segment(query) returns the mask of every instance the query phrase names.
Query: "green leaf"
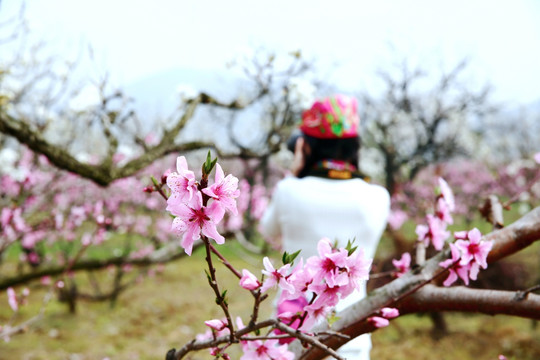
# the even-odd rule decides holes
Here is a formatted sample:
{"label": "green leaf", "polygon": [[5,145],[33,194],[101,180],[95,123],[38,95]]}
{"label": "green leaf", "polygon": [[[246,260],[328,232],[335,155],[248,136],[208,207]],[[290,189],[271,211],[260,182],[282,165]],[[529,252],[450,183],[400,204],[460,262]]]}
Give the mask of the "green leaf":
{"label": "green leaf", "polygon": [[349,238],[346,248],[346,249],[348,252],[348,256],[352,255],[356,250],[358,247],[359,246],[354,246],[353,248],[354,241],[355,243],[355,238],[353,238],[352,242]]}
{"label": "green leaf", "polygon": [[153,182],[154,186],[159,187],[160,185],[160,184],[154,176],[151,176],[152,184]]}
{"label": "green leaf", "polygon": [[294,261],[299,254],[300,254],[301,250],[299,250],[291,254],[289,254],[286,252],[285,251],[282,257],[282,261],[284,265],[289,264],[293,264]]}
{"label": "green leaf", "polygon": [[206,269],[204,270],[207,277],[207,279],[210,285],[211,283],[212,285],[212,279],[210,275]]}
{"label": "green leaf", "polygon": [[217,157],[213,160],[212,161],[210,149],[207,154],[207,158],[202,167],[203,177],[205,177],[210,174],[212,170],[217,162]]}
{"label": "green leaf", "polygon": [[334,310],[328,317],[327,315],[327,321],[330,328],[331,328],[334,323],[340,319],[340,317],[336,316],[336,314]]}

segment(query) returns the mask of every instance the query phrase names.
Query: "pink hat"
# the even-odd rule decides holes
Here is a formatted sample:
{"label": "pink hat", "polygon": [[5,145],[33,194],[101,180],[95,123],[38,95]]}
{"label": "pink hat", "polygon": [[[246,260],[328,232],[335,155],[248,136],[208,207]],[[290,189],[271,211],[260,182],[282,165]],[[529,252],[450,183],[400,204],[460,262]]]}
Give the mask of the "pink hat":
{"label": "pink hat", "polygon": [[358,104],[355,98],[343,95],[335,95],[315,102],[310,109],[303,112],[302,117],[302,122],[299,129],[306,135],[322,139],[330,139],[353,138],[358,136],[360,118],[357,113]]}

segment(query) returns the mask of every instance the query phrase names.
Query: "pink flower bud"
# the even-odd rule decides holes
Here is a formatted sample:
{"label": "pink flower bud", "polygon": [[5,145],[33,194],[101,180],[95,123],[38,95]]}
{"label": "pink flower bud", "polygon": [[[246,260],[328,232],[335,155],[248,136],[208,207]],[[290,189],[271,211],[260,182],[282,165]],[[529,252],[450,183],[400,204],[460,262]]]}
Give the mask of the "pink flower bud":
{"label": "pink flower bud", "polygon": [[389,325],[389,320],[382,317],[374,316],[367,319],[369,323],[370,323],[377,328],[380,328],[385,327]]}
{"label": "pink flower bud", "polygon": [[8,302],[10,306],[14,312],[18,311],[18,303],[17,299],[16,294],[13,288],[9,287],[7,290],[8,300]]}
{"label": "pink flower bud", "polygon": [[143,192],[152,193],[154,190],[153,186],[147,186],[143,188]]}
{"label": "pink flower bud", "polygon": [[211,320],[205,321],[205,325],[217,331],[220,331],[226,328],[227,326],[227,324],[223,321],[218,319],[215,319]]}
{"label": "pink flower bud", "polygon": [[167,179],[169,175],[172,171],[169,169],[167,169],[163,174],[161,177],[161,184],[164,185],[167,183]]}
{"label": "pink flower bud", "polygon": [[249,290],[254,290],[260,287],[262,285],[261,284],[258,280],[254,274],[245,269],[242,270],[243,275],[239,283],[242,288]]}
{"label": "pink flower bud", "polygon": [[385,318],[387,319],[391,319],[399,316],[399,310],[395,308],[393,308],[385,307],[380,310],[381,315]]}

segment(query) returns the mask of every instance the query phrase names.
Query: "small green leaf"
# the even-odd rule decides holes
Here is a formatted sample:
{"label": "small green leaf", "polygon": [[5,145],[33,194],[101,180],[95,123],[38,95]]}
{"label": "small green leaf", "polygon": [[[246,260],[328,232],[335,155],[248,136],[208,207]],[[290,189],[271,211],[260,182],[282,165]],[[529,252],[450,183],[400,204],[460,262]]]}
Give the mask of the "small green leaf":
{"label": "small green leaf", "polygon": [[336,315],[335,311],[333,311],[327,318],[327,320],[329,327],[332,327],[333,324],[341,318],[337,316]]}
{"label": "small green leaf", "polygon": [[212,160],[210,151],[208,151],[207,157],[202,167],[203,178],[206,178],[211,172],[217,162],[217,157],[213,160]]}
{"label": "small green leaf", "polygon": [[348,256],[352,255],[356,250],[358,247],[359,246],[354,246],[353,248],[354,241],[355,243],[355,238],[353,238],[352,242],[349,238],[346,248],[346,249],[348,252]]}
{"label": "small green leaf", "polygon": [[212,284],[212,279],[210,275],[206,269],[204,270],[207,277],[208,282],[211,284]]}
{"label": "small green leaf", "polygon": [[151,176],[152,184],[153,182],[154,186],[159,187],[160,185],[160,184],[154,176]]}
{"label": "small green leaf", "polygon": [[282,261],[284,265],[289,264],[293,264],[294,261],[299,254],[300,254],[301,250],[299,250],[291,254],[289,254],[286,252],[284,252],[282,259]]}

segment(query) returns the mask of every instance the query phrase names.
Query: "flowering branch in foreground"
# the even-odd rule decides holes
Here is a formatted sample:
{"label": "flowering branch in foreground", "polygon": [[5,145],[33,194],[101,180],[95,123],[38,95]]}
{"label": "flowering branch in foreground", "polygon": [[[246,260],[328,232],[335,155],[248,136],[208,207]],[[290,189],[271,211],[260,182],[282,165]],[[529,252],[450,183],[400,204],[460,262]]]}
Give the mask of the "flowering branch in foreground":
{"label": "flowering branch in foreground", "polygon": [[[238,180],[230,174],[226,176],[216,160],[211,160],[210,153],[202,169],[202,177],[200,181],[196,180],[194,172],[188,169],[187,162],[184,157],[177,158],[177,171],[168,174],[166,182],[171,192],[167,199],[167,209],[175,218],[172,225],[173,230],[181,237],[181,245],[187,254],[191,255],[194,242],[201,238],[207,249],[206,261],[208,265],[208,281],[216,296],[216,302],[223,310],[224,318],[205,321],[209,329],[206,334],[199,336],[198,340],[210,347],[210,352],[213,356],[225,358],[229,357],[225,351],[230,344],[239,342],[244,353],[241,360],[258,359],[292,359],[295,355],[288,350],[287,343],[291,341],[291,337],[320,348],[336,358],[341,359],[334,351],[320,344],[316,335],[309,333],[310,328],[316,323],[325,319],[333,306],[356,290],[368,277],[371,260],[364,259],[363,252],[350,244],[345,248],[337,249],[333,247],[329,239],[322,239],[318,245],[319,256],[312,257],[293,266],[297,254],[284,254],[284,265],[276,269],[268,258],[264,258],[263,276],[260,280],[244,268],[239,282],[240,286],[251,292],[255,300],[252,315],[247,332],[241,332],[246,328],[239,319],[235,329],[228,307],[226,292],[220,290],[212,258],[212,252],[225,261],[217,250],[209,243],[211,237],[218,244],[222,244],[226,241],[216,228],[226,212],[237,214],[235,199],[239,196]],[[269,329],[266,336],[243,336],[258,329],[257,316],[259,304],[267,297],[260,295],[277,286],[283,293],[277,309],[287,308],[289,304],[302,304],[295,307],[288,307],[288,311],[280,311],[277,319],[266,325]],[[216,171],[214,183],[209,185],[208,176],[215,166]],[[215,342],[221,335],[227,345],[220,347],[221,342]],[[239,273],[228,264],[229,269],[238,277]],[[199,348],[194,342],[187,349]],[[181,358],[181,352],[175,353],[173,358]]]}
{"label": "flowering branch in foreground", "polygon": [[[436,275],[443,275],[447,272],[438,265],[448,256],[449,249],[438,254],[413,270],[385,285],[372,291],[367,298],[336,314],[340,318],[332,326],[333,330],[354,338],[362,334],[374,331],[378,329],[368,322],[367,318],[386,306],[395,306],[403,314],[419,312],[440,311],[460,311],[485,313],[490,315],[497,314],[505,314],[535,319],[540,319],[540,295],[529,293],[525,299],[519,301],[519,292],[470,289],[462,287],[448,287],[442,288],[429,284]],[[540,207],[533,210],[517,221],[502,229],[494,231],[484,236],[484,240],[493,242],[493,247],[487,258],[488,264],[513,254],[529,246],[540,239]],[[305,349],[294,343],[291,349],[297,355],[297,359],[308,360],[315,360],[323,358],[323,353],[316,349]],[[335,349],[349,341],[340,337],[328,337],[320,340],[327,346]],[[321,325],[314,328],[313,331],[324,331],[328,326]],[[416,291],[411,293],[411,289],[419,287]],[[407,297],[402,297],[405,293],[410,293]],[[463,295],[463,302],[459,299]]]}
{"label": "flowering branch in foreground", "polygon": [[[273,359],[278,360],[307,359],[320,359],[326,356],[342,359],[334,350],[356,336],[388,325],[390,320],[402,314],[418,311],[443,310],[482,311],[489,313],[510,313],[537,319],[540,296],[531,293],[510,299],[508,292],[465,289],[461,287],[440,288],[430,284],[436,279],[448,275],[443,285],[449,286],[460,277],[466,283],[477,275],[480,268],[486,268],[489,262],[526,246],[540,237],[540,221],[530,224],[530,219],[521,221],[497,232],[484,236],[476,229],[454,233],[455,242],[449,245],[451,249],[443,249],[447,239],[438,238],[434,241],[432,228],[428,225],[419,235],[432,234],[420,239],[423,245],[433,244],[440,252],[422,264],[409,270],[410,256],[406,256],[394,263],[399,267],[394,281],[370,293],[368,297],[337,314],[337,319],[330,328],[326,320],[333,307],[367,279],[371,260],[364,259],[362,251],[349,244],[346,248],[336,249],[327,238],[318,242],[318,255],[294,265],[295,254],[284,254],[282,266],[276,268],[268,258],[264,258],[261,280],[244,268],[241,274],[228,263],[228,267],[239,279],[239,285],[250,292],[254,298],[253,314],[247,327],[238,317],[235,325],[228,310],[226,292],[220,292],[211,254],[217,255],[221,261],[226,261],[210,242],[210,237],[219,245],[226,241],[217,231],[217,226],[226,211],[235,213],[234,199],[238,196],[237,179],[228,174],[226,178],[218,164],[209,157],[203,168],[202,179],[197,182],[184,159],[179,158],[177,165],[178,172],[170,174],[167,183],[171,190],[167,209],[174,215],[173,228],[182,239],[181,244],[187,254],[191,254],[193,242],[201,238],[207,249],[208,280],[216,295],[216,302],[223,310],[224,318],[207,320],[208,330],[179,350],[172,349],[167,355],[168,360],[183,358],[188,352],[208,348],[214,358],[231,359],[226,350],[233,344],[239,344],[243,352],[241,360]],[[454,205],[451,191],[444,180],[440,179],[441,194],[437,198],[435,214],[431,216],[443,225],[437,227],[446,231],[446,223],[452,223],[450,212]],[[267,297],[260,295],[276,287],[281,291],[277,319],[257,321],[258,305]],[[209,186],[208,175],[215,165],[217,170],[214,184]],[[513,246],[504,238],[513,234]],[[529,217],[540,216],[540,207]],[[527,222],[526,231],[521,231],[522,222]],[[493,248],[495,256],[488,256]],[[260,334],[264,328],[267,334]]]}

